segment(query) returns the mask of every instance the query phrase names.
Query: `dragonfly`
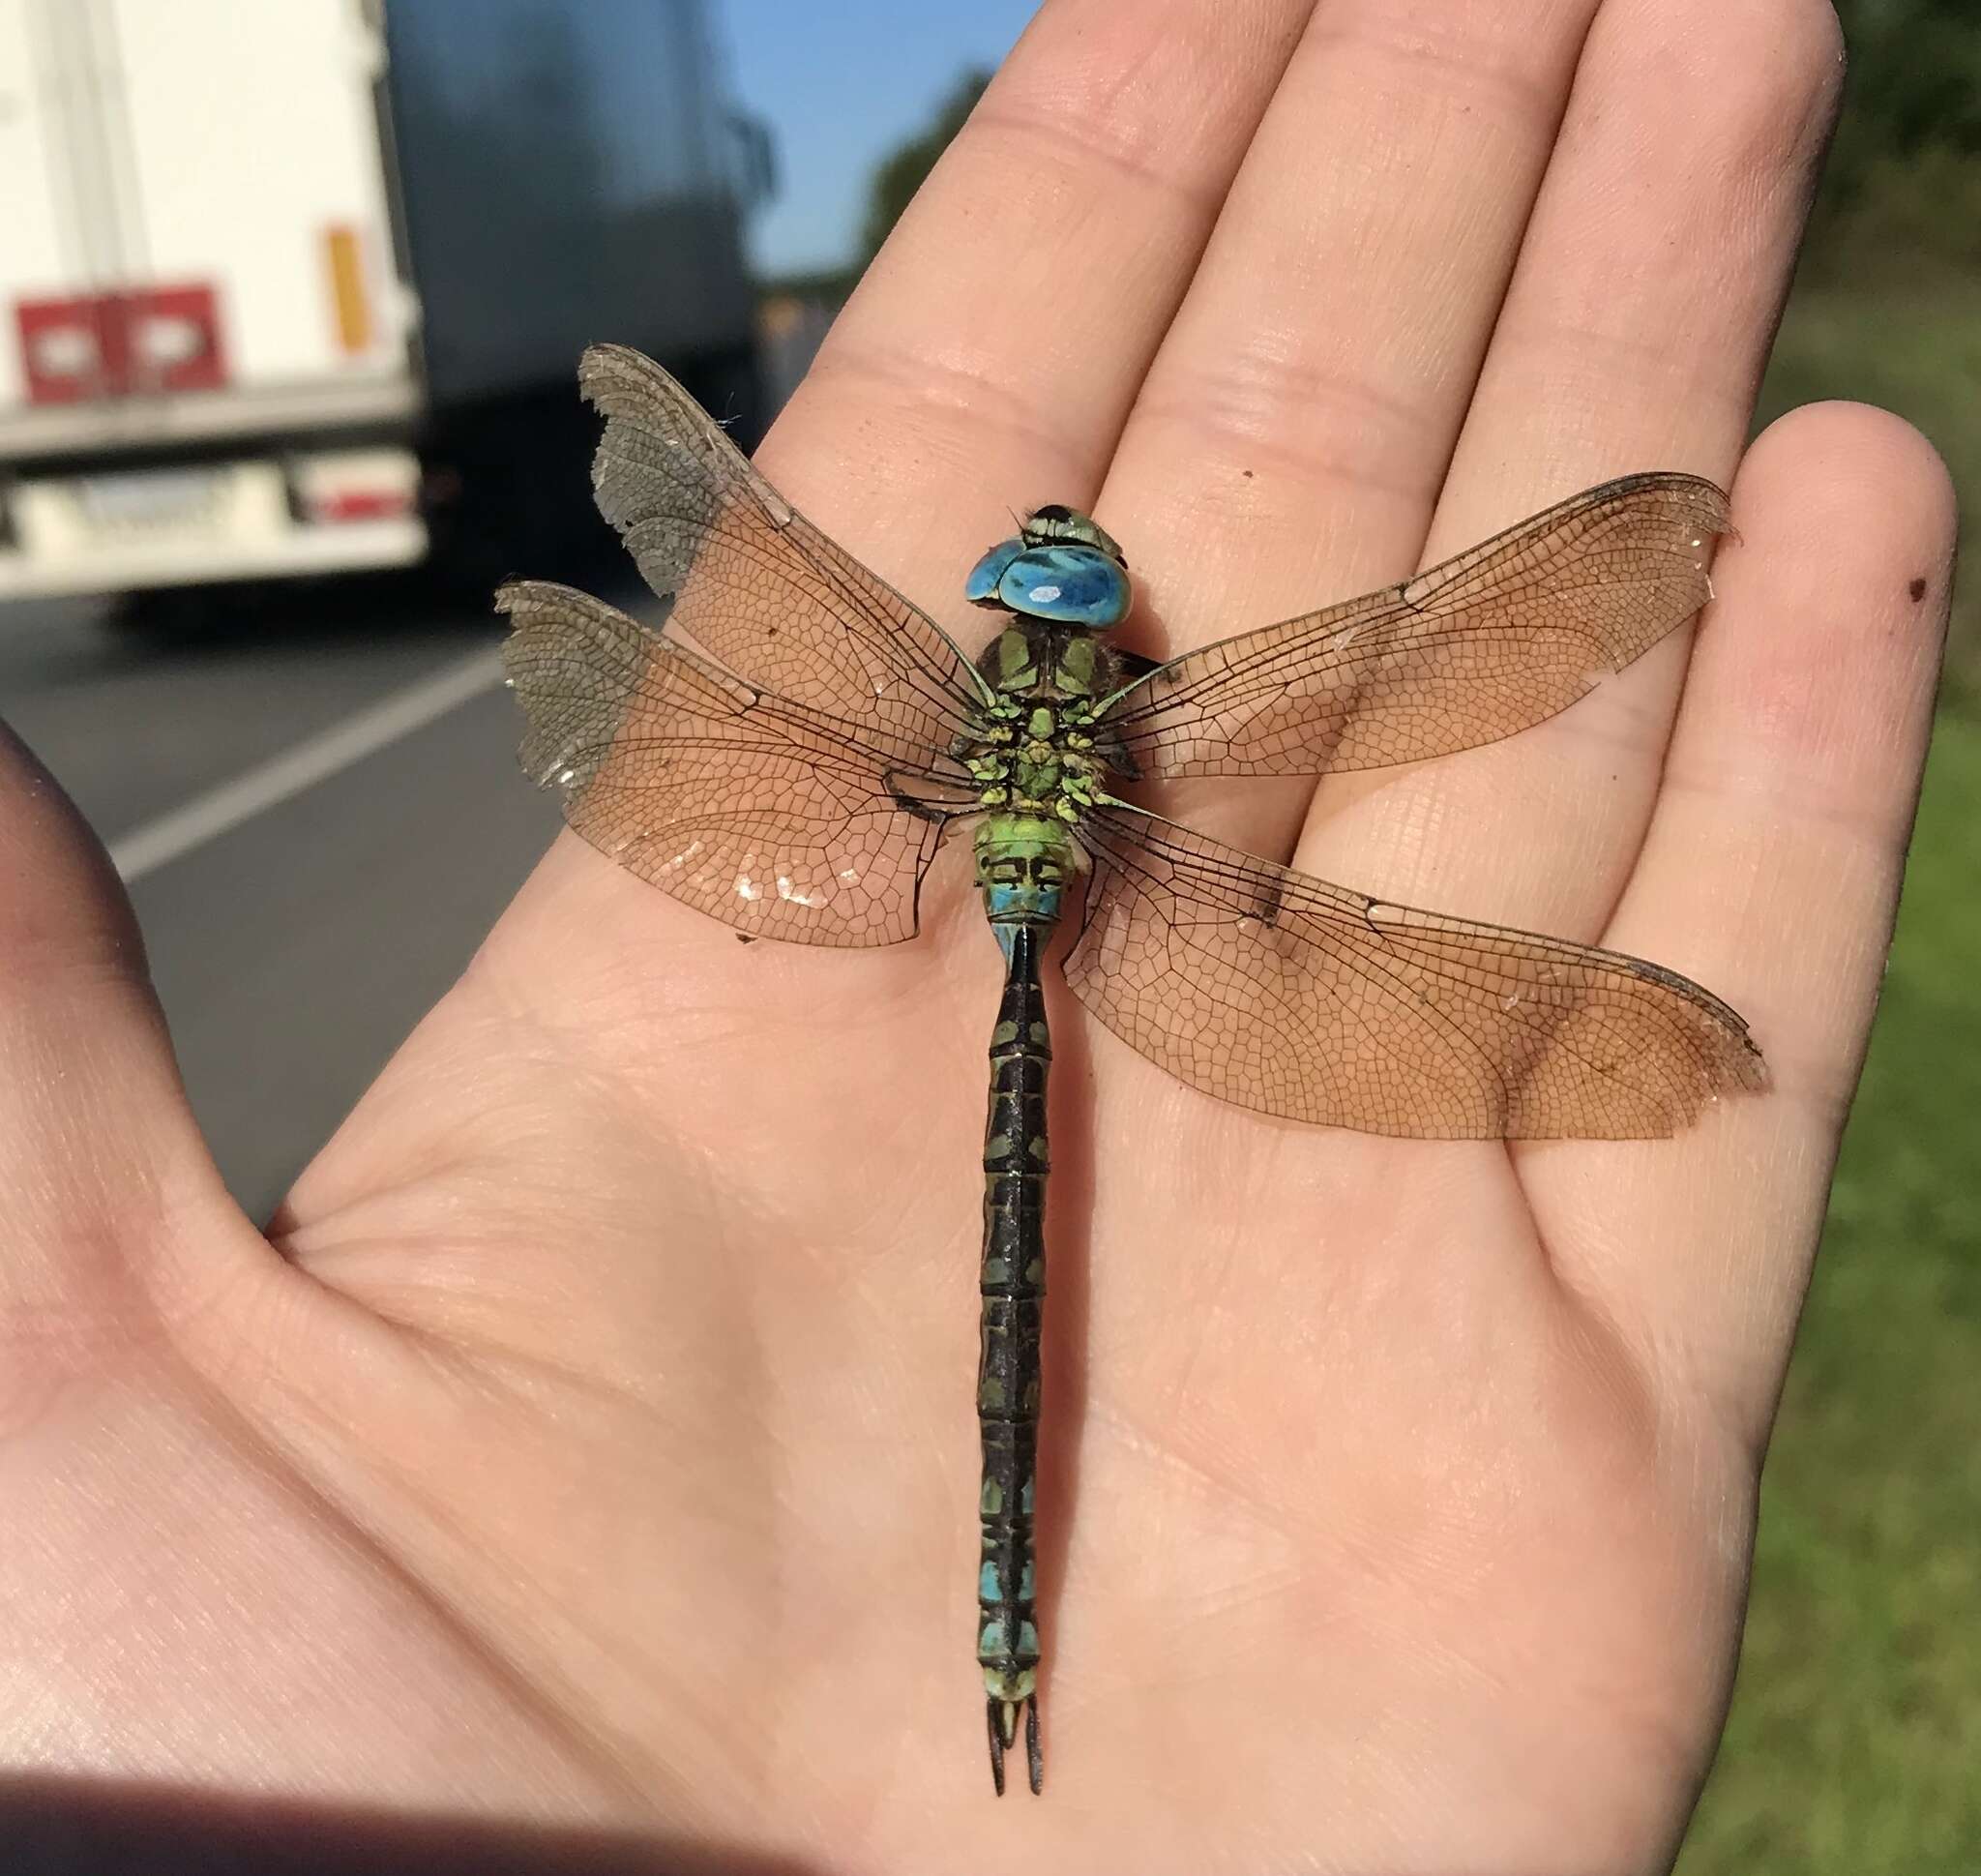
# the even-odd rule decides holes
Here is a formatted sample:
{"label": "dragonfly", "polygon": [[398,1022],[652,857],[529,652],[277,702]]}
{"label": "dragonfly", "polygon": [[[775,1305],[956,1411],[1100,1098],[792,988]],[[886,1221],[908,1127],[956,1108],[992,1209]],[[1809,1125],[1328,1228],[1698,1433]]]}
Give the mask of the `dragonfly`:
{"label": "dragonfly", "polygon": [[1112,643],[1134,597],[1124,551],[1090,517],[1061,504],[1042,505],[974,565],[962,589],[1000,628],[975,660],[935,620],[798,514],[665,371],[628,347],[601,344],[583,355],[579,388],[606,419],[592,473],[598,502],[666,611],[653,626],[565,584],[521,579],[501,587],[507,676],[525,712],[524,770],[560,793],[568,826],[628,871],[751,938],[858,949],[912,939],[924,878],[948,836],[971,828],[975,882],[1005,968],[989,1054],[977,1405],[982,1461],[976,1641],[993,1787],[1001,1797],[1022,1716],[1028,1784],[1043,1789],[1034,1547],[1050,1050],[1042,960],[1071,894],[1083,893],[1079,933],[1060,968],[1078,1002],[1127,1044],[1206,1096],[1304,1123],[1424,1139],[1655,1138],[1675,1134],[1724,1095],[1766,1086],[1763,1058],[1735,1011],[1675,971],[1611,951],[1401,906],[1261,859],[1180,824],[1118,792],[1144,779],[1329,775],[1434,758],[1513,735],[1560,712],[1701,609],[1729,503],[1712,482],[1681,473],[1632,474],[1574,496],[1410,580],[1154,663]]}

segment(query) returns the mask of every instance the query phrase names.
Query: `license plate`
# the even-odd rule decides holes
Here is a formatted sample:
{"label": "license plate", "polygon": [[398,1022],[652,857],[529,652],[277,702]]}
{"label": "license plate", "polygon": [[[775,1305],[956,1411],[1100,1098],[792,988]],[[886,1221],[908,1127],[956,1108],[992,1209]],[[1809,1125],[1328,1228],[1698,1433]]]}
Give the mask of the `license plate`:
{"label": "license plate", "polygon": [[156,528],[203,524],[216,516],[225,485],[225,472],[216,468],[140,472],[86,478],[78,484],[79,504],[85,521],[99,529]]}

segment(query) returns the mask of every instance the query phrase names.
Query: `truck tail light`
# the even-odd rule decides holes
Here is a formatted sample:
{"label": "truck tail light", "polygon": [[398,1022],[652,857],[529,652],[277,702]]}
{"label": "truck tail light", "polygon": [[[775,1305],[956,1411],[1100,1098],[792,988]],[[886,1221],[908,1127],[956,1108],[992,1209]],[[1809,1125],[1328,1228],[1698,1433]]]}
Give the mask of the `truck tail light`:
{"label": "truck tail light", "polygon": [[74,402],[107,395],[111,388],[101,300],[91,297],[18,300],[15,309],[18,342],[29,402],[39,404]]}
{"label": "truck tail light", "polygon": [[223,388],[227,379],[214,288],[193,283],[74,297],[16,301],[15,324],[30,402],[62,403],[115,397]]}
{"label": "truck tail light", "polygon": [[142,392],[222,389],[227,381],[215,293],[209,285],[193,284],[143,289],[116,296],[124,327],[127,370],[133,389]]}
{"label": "truck tail light", "polygon": [[313,506],[313,518],[323,522],[336,523],[397,518],[411,512],[412,496],[404,490],[349,488],[333,491]]}
{"label": "truck tail light", "polygon": [[403,519],[417,512],[421,471],[417,458],[407,451],[392,448],[364,448],[291,458],[285,466],[290,514],[297,521],[311,525],[336,525]]}

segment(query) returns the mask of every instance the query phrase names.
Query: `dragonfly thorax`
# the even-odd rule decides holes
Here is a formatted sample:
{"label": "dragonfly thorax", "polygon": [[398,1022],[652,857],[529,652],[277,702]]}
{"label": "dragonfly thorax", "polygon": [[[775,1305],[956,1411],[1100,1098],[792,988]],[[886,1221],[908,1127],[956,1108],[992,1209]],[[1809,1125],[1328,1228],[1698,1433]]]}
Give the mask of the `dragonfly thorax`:
{"label": "dragonfly thorax", "polygon": [[992,698],[980,710],[978,733],[957,749],[979,787],[981,805],[1073,824],[1101,800],[1105,765],[1095,735],[1096,711],[1118,679],[1118,660],[1094,635],[1022,617],[993,640],[979,664]]}

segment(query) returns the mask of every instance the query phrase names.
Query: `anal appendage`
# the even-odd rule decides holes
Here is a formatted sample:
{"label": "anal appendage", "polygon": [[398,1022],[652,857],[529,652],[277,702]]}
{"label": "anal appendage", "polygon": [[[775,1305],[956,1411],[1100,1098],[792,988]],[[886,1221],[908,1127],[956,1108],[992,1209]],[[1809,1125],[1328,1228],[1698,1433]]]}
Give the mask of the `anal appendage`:
{"label": "anal appendage", "polygon": [[[993,1695],[987,1698],[987,1727],[994,1789],[999,1798],[1005,1793],[1005,1754],[1015,1746],[1020,1703],[1002,1700]],[[1036,1693],[1024,1698],[1024,1731],[1029,1788],[1034,1795],[1042,1794],[1043,1765]]]}

